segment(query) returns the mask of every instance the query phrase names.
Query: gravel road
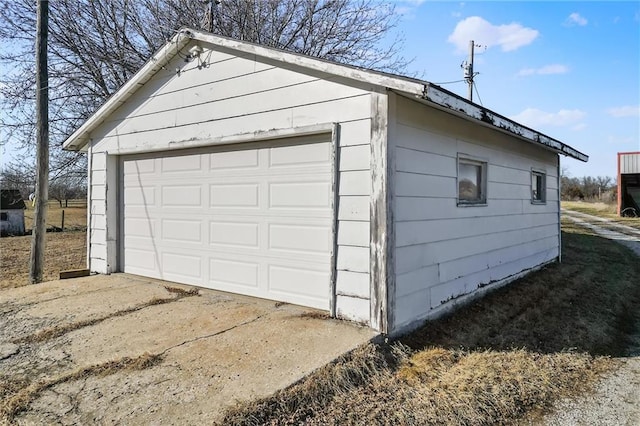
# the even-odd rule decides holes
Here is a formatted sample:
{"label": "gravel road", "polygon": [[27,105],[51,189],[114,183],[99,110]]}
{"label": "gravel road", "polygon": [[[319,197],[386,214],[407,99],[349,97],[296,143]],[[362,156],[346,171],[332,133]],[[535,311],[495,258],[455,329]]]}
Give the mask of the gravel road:
{"label": "gravel road", "polygon": [[[593,394],[588,395],[575,399],[565,399],[556,404],[552,413],[544,417],[540,423],[549,426],[581,425],[588,426],[611,425],[640,426],[640,333],[634,337],[633,343],[630,347],[627,356],[619,359],[621,364],[620,368],[601,381]],[[573,211],[562,210],[563,216],[577,224],[588,228],[600,236],[616,241],[628,247],[640,256],[640,231],[634,228],[617,224],[605,219]]]}

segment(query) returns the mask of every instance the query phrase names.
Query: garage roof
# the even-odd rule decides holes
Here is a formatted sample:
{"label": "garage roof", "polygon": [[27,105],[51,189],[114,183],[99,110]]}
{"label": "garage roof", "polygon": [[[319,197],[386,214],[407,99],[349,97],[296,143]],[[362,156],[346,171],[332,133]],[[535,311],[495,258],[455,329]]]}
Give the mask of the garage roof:
{"label": "garage roof", "polygon": [[154,74],[175,57],[181,49],[193,40],[211,44],[239,52],[246,53],[338,76],[355,81],[364,82],[388,89],[419,102],[456,115],[473,122],[515,136],[524,141],[536,144],[553,151],[586,162],[589,157],[568,145],[467,100],[430,82],[409,77],[380,72],[343,64],[224,37],[188,28],[183,28],[153,56],[137,73],[114,94],[64,142],[63,148],[69,150],[82,150],[90,140],[90,133],[142,86],[152,78]]}

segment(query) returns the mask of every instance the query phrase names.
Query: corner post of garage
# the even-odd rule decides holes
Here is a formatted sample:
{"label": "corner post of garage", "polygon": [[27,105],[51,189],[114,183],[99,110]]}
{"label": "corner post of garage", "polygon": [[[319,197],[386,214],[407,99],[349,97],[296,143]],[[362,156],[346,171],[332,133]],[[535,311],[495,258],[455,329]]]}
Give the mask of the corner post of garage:
{"label": "corner post of garage", "polygon": [[370,203],[370,273],[371,279],[370,302],[370,317],[371,327],[385,334],[392,333],[394,326],[394,317],[395,281],[393,259],[393,250],[394,238],[392,210],[392,190],[391,181],[393,177],[393,151],[390,147],[391,134],[394,128],[390,126],[390,115],[394,115],[395,103],[394,94],[388,91],[371,94],[371,179],[372,185]]}
{"label": "corner post of garage", "polygon": [[106,253],[107,273],[118,272],[118,246],[120,234],[119,230],[120,208],[119,198],[121,178],[120,174],[119,159],[118,155],[107,154],[106,159],[106,212],[105,216],[106,222]]}
{"label": "corner post of garage", "polygon": [[338,232],[339,193],[340,163],[340,123],[333,123],[331,139],[332,143],[332,197],[332,214],[331,233],[333,241],[332,242],[330,282],[330,316],[334,319],[337,315],[337,278]]}

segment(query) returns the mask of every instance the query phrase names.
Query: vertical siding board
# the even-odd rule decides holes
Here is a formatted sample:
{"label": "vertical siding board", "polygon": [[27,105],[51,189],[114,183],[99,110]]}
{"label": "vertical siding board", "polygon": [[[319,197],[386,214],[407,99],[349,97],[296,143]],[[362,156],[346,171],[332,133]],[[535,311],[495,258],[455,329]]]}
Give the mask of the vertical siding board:
{"label": "vertical siding board", "polygon": [[390,331],[388,320],[387,294],[388,290],[387,283],[388,224],[388,144],[388,98],[386,94],[376,93],[371,96],[371,187],[370,210],[370,271],[371,283],[370,306],[370,321],[372,327],[384,333]]}

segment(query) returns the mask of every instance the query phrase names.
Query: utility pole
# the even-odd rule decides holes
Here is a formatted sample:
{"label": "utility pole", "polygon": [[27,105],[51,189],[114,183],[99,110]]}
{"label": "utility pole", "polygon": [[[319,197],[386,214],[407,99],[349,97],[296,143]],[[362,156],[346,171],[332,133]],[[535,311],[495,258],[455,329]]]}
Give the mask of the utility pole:
{"label": "utility pole", "polygon": [[49,156],[48,77],[47,45],[48,41],[48,15],[49,11],[48,0],[38,0],[37,9],[36,69],[36,117],[37,127],[36,131],[37,141],[37,169],[36,198],[34,224],[33,225],[29,280],[33,284],[42,282],[43,272],[48,194]]}
{"label": "utility pole", "polygon": [[217,19],[218,7],[222,0],[205,0],[208,4],[208,9],[205,13],[204,22],[203,28],[212,34],[215,27],[215,20]]}
{"label": "utility pole", "polygon": [[469,43],[469,58],[467,63],[463,66],[464,72],[464,77],[468,85],[468,97],[469,101],[473,101],[473,84],[474,84],[473,80],[475,75],[473,66],[474,64],[474,42],[472,39]]}

